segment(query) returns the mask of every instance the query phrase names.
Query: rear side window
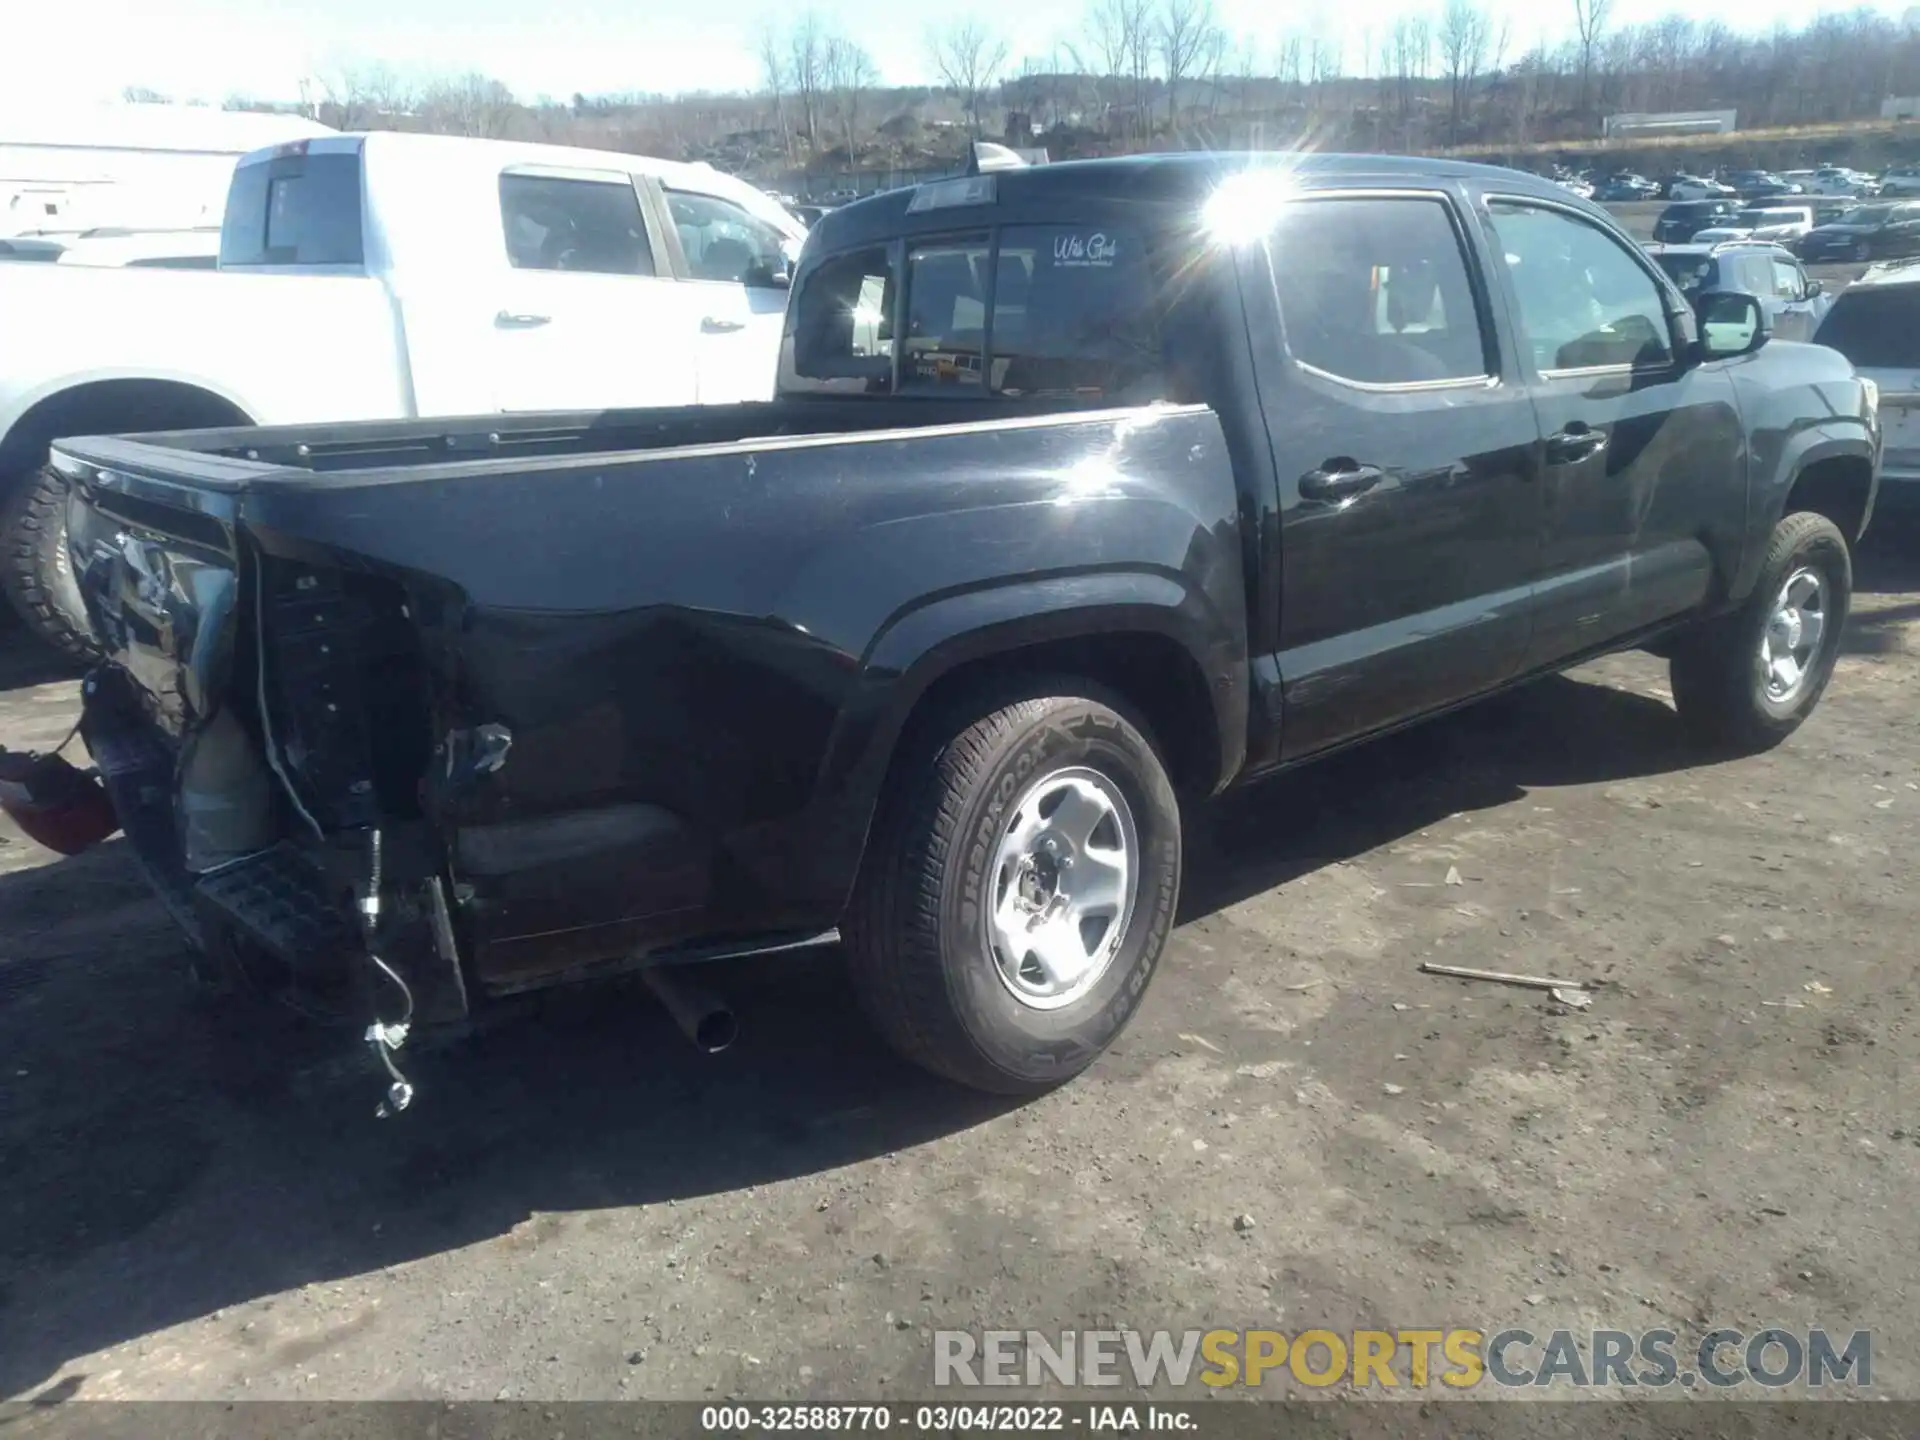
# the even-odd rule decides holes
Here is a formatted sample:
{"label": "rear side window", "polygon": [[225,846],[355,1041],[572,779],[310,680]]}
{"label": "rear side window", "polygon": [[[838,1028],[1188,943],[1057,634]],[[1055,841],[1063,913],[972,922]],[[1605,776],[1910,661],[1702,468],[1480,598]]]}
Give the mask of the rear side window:
{"label": "rear side window", "polygon": [[1841,294],[1819,326],[1813,341],[1837,350],[1857,366],[1865,368],[1920,368],[1920,285],[1902,284],[1880,287],[1850,288]]}
{"label": "rear side window", "polygon": [[1712,286],[1716,268],[1714,259],[1708,255],[1685,253],[1663,253],[1656,257],[1661,268],[1685,294],[1690,296]]}
{"label": "rear side window", "polygon": [[360,157],[357,153],[299,153],[239,166],[231,183],[221,234],[219,263],[226,266],[315,265],[359,265],[364,262]]}
{"label": "rear side window", "polygon": [[508,172],[501,176],[499,188],[502,223],[509,264],[518,269],[649,276],[656,273],[636,190],[628,177],[610,175],[603,180]]}
{"label": "rear side window", "polygon": [[1459,237],[1442,200],[1408,197],[1304,199],[1290,206],[1271,237],[1269,251],[1288,347],[1297,363],[1326,375],[1361,384],[1408,384],[1483,378],[1490,370],[1474,294]]}
{"label": "rear side window", "polygon": [[1010,226],[999,231],[997,248],[987,235],[921,243],[907,254],[907,314],[900,379],[903,390],[952,389],[1018,398],[1081,397],[1140,403],[1157,396],[1163,373],[1155,284],[1141,240],[1128,230],[1064,226]]}
{"label": "rear side window", "polygon": [[1086,396],[1137,402],[1154,397],[1164,372],[1156,289],[1141,243],[1132,232],[1083,227],[1034,226],[1003,228],[995,261],[991,340],[991,390],[1009,396]]}

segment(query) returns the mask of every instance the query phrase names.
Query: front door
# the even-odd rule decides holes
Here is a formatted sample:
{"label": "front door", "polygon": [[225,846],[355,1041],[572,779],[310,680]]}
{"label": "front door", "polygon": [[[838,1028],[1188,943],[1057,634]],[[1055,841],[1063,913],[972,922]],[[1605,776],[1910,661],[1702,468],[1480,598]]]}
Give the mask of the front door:
{"label": "front door", "polygon": [[702,404],[765,400],[773,397],[794,246],[777,228],[725,197],[668,187],[663,193],[682,256],[697,332],[693,352],[699,400]]}
{"label": "front door", "polygon": [[1683,303],[1637,246],[1583,211],[1546,200],[1495,197],[1486,212],[1532,377],[1545,458],[1543,551],[1528,669],[1554,665],[1670,619],[1702,603],[1715,579],[1715,555],[1738,554],[1746,511],[1745,449],[1726,363],[1698,365],[1682,350],[1670,313]]}
{"label": "front door", "polygon": [[1444,191],[1330,192],[1297,197],[1243,271],[1251,324],[1281,336],[1280,345],[1255,344],[1256,377],[1280,486],[1280,569],[1277,666],[1282,694],[1281,759],[1296,758],[1493,688],[1515,674],[1528,641],[1529,602],[1539,546],[1538,432],[1532,408],[1495,344],[1490,299],[1472,262],[1459,200]]}
{"label": "front door", "polygon": [[621,172],[511,170],[501,176],[500,187],[508,266],[489,299],[496,408],[503,411],[584,410],[692,404],[698,385],[689,359],[694,337],[690,290],[661,263],[631,176]]}

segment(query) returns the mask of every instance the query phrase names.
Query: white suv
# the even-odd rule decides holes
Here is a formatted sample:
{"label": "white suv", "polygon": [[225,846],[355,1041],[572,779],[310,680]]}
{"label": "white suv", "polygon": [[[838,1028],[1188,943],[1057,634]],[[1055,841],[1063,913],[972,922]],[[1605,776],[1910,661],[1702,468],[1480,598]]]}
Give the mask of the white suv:
{"label": "white suv", "polygon": [[1873,266],[1838,296],[1814,335],[1814,342],[1835,349],[1852,361],[1858,372],[1878,386],[1884,448],[1882,481],[1876,512],[1920,517],[1920,265],[1898,262]]}

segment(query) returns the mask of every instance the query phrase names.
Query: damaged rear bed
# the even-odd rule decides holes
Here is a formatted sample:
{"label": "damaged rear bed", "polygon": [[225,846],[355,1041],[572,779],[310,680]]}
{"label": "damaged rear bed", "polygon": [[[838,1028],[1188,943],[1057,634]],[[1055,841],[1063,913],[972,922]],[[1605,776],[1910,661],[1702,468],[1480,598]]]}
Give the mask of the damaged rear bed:
{"label": "damaged rear bed", "polygon": [[[872,536],[915,526],[929,501],[903,507],[897,477],[908,468],[933,474],[932,509],[972,507],[936,484],[978,472],[987,446],[994,473],[1030,474],[1080,425],[1110,441],[1114,415],[1061,404],[812,400],[683,410],[225,431],[61,442],[54,462],[73,484],[69,543],[88,623],[108,658],[86,680],[83,731],[128,837],[165,901],[203,953],[307,1008],[381,1019],[368,1034],[388,1060],[411,1023],[460,1019],[480,1000],[615,969],[794,945],[829,936],[845,903],[880,779],[872,759],[884,717],[861,667],[903,597],[941,580]],[[1005,544],[969,552],[962,525],[942,564],[1020,568]],[[667,993],[690,1033],[716,1034],[711,1007]]]}

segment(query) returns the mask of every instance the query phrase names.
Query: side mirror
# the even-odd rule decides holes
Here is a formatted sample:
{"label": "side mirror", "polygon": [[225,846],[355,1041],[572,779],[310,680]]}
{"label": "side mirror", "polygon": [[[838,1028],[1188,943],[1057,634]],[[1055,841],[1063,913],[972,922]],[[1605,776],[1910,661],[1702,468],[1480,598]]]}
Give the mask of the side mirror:
{"label": "side mirror", "polygon": [[1825,289],[1824,282],[1818,279],[1808,278],[1806,285],[1806,293],[1809,298],[1814,298],[1824,293]]}
{"label": "side mirror", "polygon": [[788,263],[783,259],[779,261],[759,261],[750,266],[744,276],[744,283],[751,288],[772,289],[787,289],[791,287],[792,275]]}
{"label": "side mirror", "polygon": [[1751,354],[1767,343],[1773,333],[1771,319],[1757,297],[1742,292],[1712,291],[1699,296],[1694,304],[1700,321],[1699,357],[1704,360],[1728,359]]}

